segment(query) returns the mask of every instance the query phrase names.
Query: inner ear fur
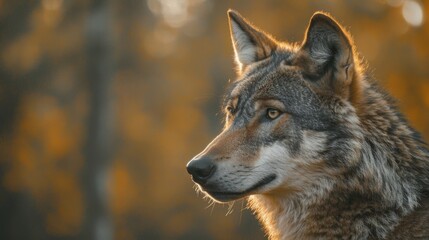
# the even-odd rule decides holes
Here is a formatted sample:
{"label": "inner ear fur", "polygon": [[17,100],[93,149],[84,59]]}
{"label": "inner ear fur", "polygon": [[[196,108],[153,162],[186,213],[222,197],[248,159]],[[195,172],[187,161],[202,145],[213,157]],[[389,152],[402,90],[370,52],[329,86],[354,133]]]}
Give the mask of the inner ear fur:
{"label": "inner ear fur", "polygon": [[235,54],[235,59],[239,73],[241,73],[245,67],[251,64],[262,60],[268,57],[275,51],[277,47],[277,43],[274,38],[260,30],[251,24],[243,17],[237,12],[233,10],[228,10],[228,16],[230,28],[230,33],[232,41]]}
{"label": "inner ear fur", "polygon": [[303,70],[304,77],[310,80],[316,87],[318,91],[334,94],[350,101],[353,105],[358,105],[361,91],[360,70],[359,62],[351,36],[348,33],[339,23],[326,13],[318,12],[313,15],[307,28],[304,40],[298,53],[295,61]]}

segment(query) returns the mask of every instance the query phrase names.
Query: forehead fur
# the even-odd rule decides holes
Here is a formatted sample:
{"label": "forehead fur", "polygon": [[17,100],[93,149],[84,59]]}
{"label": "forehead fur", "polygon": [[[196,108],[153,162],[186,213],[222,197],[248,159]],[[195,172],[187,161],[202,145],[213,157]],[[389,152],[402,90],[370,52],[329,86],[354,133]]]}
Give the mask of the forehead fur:
{"label": "forehead fur", "polygon": [[240,95],[248,89],[253,87],[258,84],[260,85],[264,77],[265,76],[274,72],[279,71],[282,65],[291,61],[292,58],[296,51],[291,46],[280,51],[277,51],[267,59],[263,61],[254,64],[248,68],[230,85],[225,96],[226,100],[236,97]]}
{"label": "forehead fur", "polygon": [[275,52],[271,57],[254,65],[246,71],[232,84],[227,92],[224,102],[226,104],[233,99],[237,98],[239,99],[237,107],[241,109],[248,108],[246,111],[252,111],[255,101],[259,99],[275,99],[281,101],[284,105],[288,113],[296,117],[298,121],[304,124],[306,128],[314,129],[327,128],[330,122],[327,111],[321,102],[318,95],[312,89],[309,84],[303,77],[300,69],[287,64],[293,61],[294,52],[290,50]]}

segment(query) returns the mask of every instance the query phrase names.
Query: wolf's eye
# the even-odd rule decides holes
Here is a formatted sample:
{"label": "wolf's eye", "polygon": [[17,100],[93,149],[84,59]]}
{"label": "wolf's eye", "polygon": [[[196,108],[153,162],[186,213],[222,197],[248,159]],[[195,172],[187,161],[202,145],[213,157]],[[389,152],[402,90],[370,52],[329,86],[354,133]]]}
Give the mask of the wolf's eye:
{"label": "wolf's eye", "polygon": [[273,120],[279,116],[280,115],[280,111],[275,109],[270,108],[268,109],[267,110],[267,114],[266,114],[269,119]]}
{"label": "wolf's eye", "polygon": [[231,114],[233,113],[234,109],[232,106],[227,106],[226,109],[227,112]]}

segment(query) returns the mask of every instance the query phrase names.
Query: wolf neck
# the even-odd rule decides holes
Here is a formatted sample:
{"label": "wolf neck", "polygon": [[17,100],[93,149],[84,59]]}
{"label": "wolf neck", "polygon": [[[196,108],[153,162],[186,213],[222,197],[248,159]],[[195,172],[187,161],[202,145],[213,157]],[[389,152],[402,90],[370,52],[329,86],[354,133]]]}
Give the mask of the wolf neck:
{"label": "wolf neck", "polygon": [[249,207],[253,210],[264,227],[270,239],[276,240],[297,239],[302,239],[306,231],[302,228],[304,225],[307,208],[299,203],[299,202],[288,199],[284,199],[262,195],[254,195],[249,198]]}
{"label": "wolf neck", "polygon": [[373,193],[365,193],[357,189],[352,189],[345,185],[333,183],[324,185],[325,189],[314,189],[308,192],[291,196],[273,195],[254,195],[249,198],[249,204],[256,214],[259,220],[263,224],[270,239],[276,240],[303,239],[384,239],[396,226],[403,216],[411,212],[417,205],[417,194],[414,190],[402,189],[392,185],[388,186],[392,191],[385,194]]}
{"label": "wolf neck", "polygon": [[382,239],[391,232],[405,214],[412,209],[401,210],[390,203],[384,203],[384,200],[378,199],[376,195],[373,199],[360,193],[351,193],[344,189],[333,192],[324,198],[315,198],[311,199],[308,195],[304,196],[287,197],[259,195],[251,196],[249,200],[250,206],[264,226],[269,238],[275,240],[305,239]]}
{"label": "wolf neck", "polygon": [[421,140],[416,137],[411,127],[396,113],[396,109],[376,90],[367,92],[367,101],[364,111],[366,115],[359,116],[360,122],[360,131],[363,137],[360,141],[359,157],[355,158],[353,167],[345,174],[339,177],[335,176],[325,180],[331,183],[309,189],[304,194],[287,195],[254,195],[249,198],[249,204],[265,227],[271,239],[305,239],[324,238],[328,239],[347,238],[366,239],[370,238],[381,239],[387,236],[404,216],[412,212],[419,204],[420,193],[424,187],[429,185],[429,170],[428,152]]}

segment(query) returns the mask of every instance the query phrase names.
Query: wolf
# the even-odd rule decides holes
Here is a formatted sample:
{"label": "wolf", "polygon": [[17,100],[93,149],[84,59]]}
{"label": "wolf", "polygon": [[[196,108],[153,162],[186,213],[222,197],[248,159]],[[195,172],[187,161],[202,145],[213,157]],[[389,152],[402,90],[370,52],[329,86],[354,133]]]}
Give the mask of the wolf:
{"label": "wolf", "polygon": [[230,30],[237,68],[237,79],[231,83],[226,92],[222,108],[225,115],[225,125],[223,131],[200,153],[187,164],[187,170],[202,191],[218,202],[228,202],[247,197],[249,206],[261,221],[270,239],[429,239],[429,152],[426,144],[399,111],[391,97],[379,87],[375,81],[366,74],[363,62],[357,52],[351,36],[336,20],[327,13],[317,12],[311,17],[302,44],[296,44],[277,41],[274,37],[258,29],[234,10],[229,10],[228,15]]}

